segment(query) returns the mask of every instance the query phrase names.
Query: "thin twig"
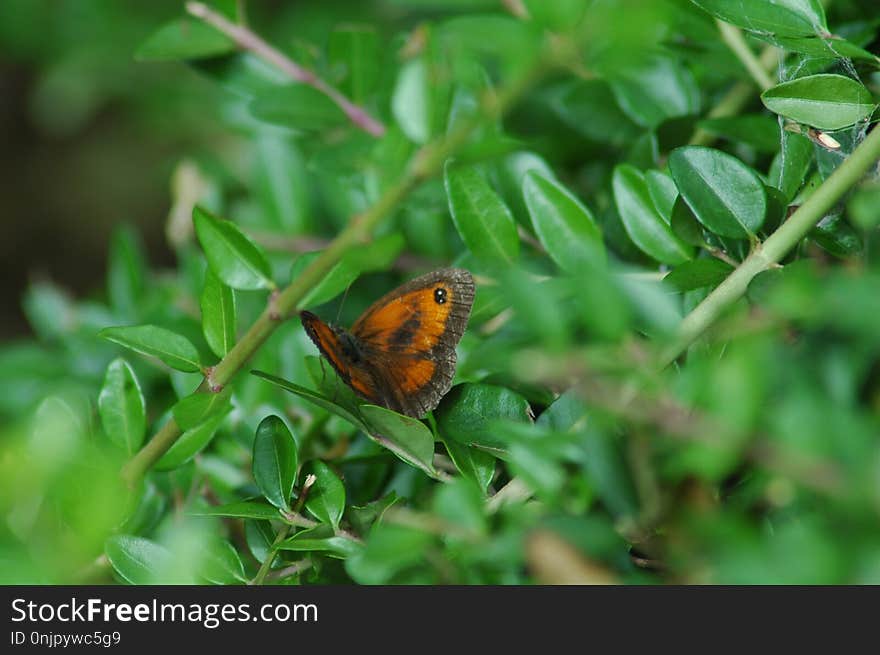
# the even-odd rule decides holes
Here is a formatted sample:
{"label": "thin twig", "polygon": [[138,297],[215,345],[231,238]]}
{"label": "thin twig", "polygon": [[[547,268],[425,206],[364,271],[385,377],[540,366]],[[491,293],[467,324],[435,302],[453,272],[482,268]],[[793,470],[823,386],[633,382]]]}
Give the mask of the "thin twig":
{"label": "thin twig", "polygon": [[203,3],[190,1],[186,3],[186,9],[191,15],[204,21],[233,40],[241,48],[251,52],[275,66],[295,81],[309,85],[325,95],[333,101],[357,127],[376,137],[382,137],[387,129],[382,123],[368,114],[366,110],[352,102],[340,92],[328,84],[314,72],[299,65],[263,40],[244,25],[236,24]]}

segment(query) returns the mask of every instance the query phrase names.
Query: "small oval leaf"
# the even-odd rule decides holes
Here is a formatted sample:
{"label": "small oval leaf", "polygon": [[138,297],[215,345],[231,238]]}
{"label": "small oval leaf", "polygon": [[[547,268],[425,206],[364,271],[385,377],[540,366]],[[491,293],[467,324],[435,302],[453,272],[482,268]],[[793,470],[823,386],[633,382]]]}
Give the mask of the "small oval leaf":
{"label": "small oval leaf", "polygon": [[233,289],[250,290],[275,287],[271,277],[271,269],[265,254],[230,221],[218,219],[197,205],[193,210],[193,218],[196,234],[205,254],[210,267],[220,280]]}
{"label": "small oval leaf", "polygon": [[515,222],[510,210],[492,188],[476,166],[457,166],[450,162],[446,162],[444,179],[449,207],[456,229],[467,247],[477,258],[488,263],[511,264],[519,255],[519,240]]}
{"label": "small oval leaf", "polygon": [[183,372],[199,372],[202,368],[198,352],[193,344],[183,336],[164,328],[153,325],[142,325],[140,326],[123,326],[106,328],[100,331],[98,336],[131,349],[142,354],[158,358],[170,367]]}
{"label": "small oval leaf", "polygon": [[405,462],[420,469],[432,477],[437,477],[433,462],[434,450],[434,438],[429,429],[420,421],[397,413],[391,410],[373,405],[362,405],[360,409],[370,429],[370,434],[375,441],[392,452]]}
{"label": "small oval leaf", "polygon": [[765,220],[767,201],[764,186],[757,174],[750,168],[733,156],[715,149],[701,146],[684,146],[674,150],[669,156],[669,168],[678,189],[698,220],[708,229],[717,235],[735,238],[745,238],[755,235]]}
{"label": "small oval leaf", "polygon": [[305,509],[322,522],[331,524],[334,528],[338,528],[345,506],[345,489],[341,480],[327,464],[319,460],[314,460],[309,468],[309,472],[315,475],[315,482],[310,489],[306,500]]}
{"label": "small oval leaf", "polygon": [[210,268],[206,271],[204,285],[200,299],[200,305],[202,317],[202,328],[206,341],[213,352],[219,357],[224,357],[234,345],[236,338],[236,308],[234,291],[220,280]]}
{"label": "small oval leaf", "polygon": [[643,174],[632,165],[622,164],[615,168],[612,181],[616,206],[627,233],[638,248],[659,262],[674,265],[686,261],[692,257],[692,249],[678,238],[657,210],[651,197]]}
{"label": "small oval leaf", "polygon": [[870,117],[877,107],[869,90],[861,83],[848,77],[834,74],[818,74],[792,80],[768,89],[761,94],[762,101],[769,110],[791,120],[823,130],[839,130],[853,125]]}
{"label": "small oval leaf", "polygon": [[292,434],[282,419],[274,414],[263,419],[257,428],[253,448],[253,473],[256,484],[267,500],[277,508],[288,510],[297,470],[297,446]]}
{"label": "small oval leaf", "polygon": [[130,455],[137,451],[144,439],[146,428],[146,411],[144,397],[138,381],[132,369],[124,359],[118,358],[108,366],[98,400],[98,408],[104,430],[110,440]]}
{"label": "small oval leaf", "polygon": [[584,261],[604,261],[605,253],[601,233],[590,211],[572,194],[556,181],[532,170],[525,173],[522,188],[523,196],[536,233],[552,259],[563,269],[569,272],[575,272],[581,268]]}

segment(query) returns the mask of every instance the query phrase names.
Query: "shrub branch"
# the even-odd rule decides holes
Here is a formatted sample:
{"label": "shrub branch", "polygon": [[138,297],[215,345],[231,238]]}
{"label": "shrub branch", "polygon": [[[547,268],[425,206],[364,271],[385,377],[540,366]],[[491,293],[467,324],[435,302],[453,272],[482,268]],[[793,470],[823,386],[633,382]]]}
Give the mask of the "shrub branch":
{"label": "shrub branch", "polygon": [[873,129],[866,138],[850,155],[776,231],[763,244],[759,243],[752,252],[725,280],[682,320],[675,339],[661,354],[660,364],[664,367],[676,359],[729,307],[745,293],[750,282],[758,274],[776,265],[791,249],[795,247],[826,214],[880,159],[880,129]]}
{"label": "shrub branch", "polygon": [[243,25],[234,23],[221,14],[213,10],[203,3],[191,1],[186,3],[186,10],[193,16],[207,23],[230,38],[241,48],[249,51],[275,66],[295,81],[311,86],[332,100],[356,126],[375,137],[383,136],[386,129],[383,123],[373,117],[363,108],[352,102],[340,92],[327,83],[314,72],[301,66],[263,40],[255,33]]}

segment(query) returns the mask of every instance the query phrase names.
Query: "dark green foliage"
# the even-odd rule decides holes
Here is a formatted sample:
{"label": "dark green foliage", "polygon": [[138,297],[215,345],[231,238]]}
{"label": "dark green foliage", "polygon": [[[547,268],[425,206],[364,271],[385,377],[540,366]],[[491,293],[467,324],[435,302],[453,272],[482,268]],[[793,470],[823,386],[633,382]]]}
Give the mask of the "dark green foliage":
{"label": "dark green foliage", "polygon": [[[877,23],[849,3],[745,1],[589,2],[585,0],[398,2],[393,13],[379,3],[248,3],[248,25],[385,125],[381,137],[359,128],[328,95],[290,78],[201,22],[169,10],[166,24],[146,13],[128,50],[139,66],[187,69],[178,92],[223,128],[168,153],[167,172],[173,177],[167,233],[177,264],[153,267],[135,228],[120,225],[109,243],[106,283],[86,298],[72,298],[52,282],[35,282],[22,300],[34,336],[0,346],[0,554],[4,582],[402,584],[655,583],[880,583],[880,193],[875,166],[771,268],[754,277],[745,296],[731,296],[717,322],[668,367],[657,364],[690,312],[815,194],[826,193],[833,173],[866,140],[877,99]],[[468,268],[478,289],[452,389],[424,420],[362,402],[315,351],[296,314],[306,309],[347,327],[377,297],[421,272],[449,264]],[[743,30],[743,45],[756,51],[768,42],[783,48],[779,84],[762,92],[755,86],[735,113],[714,112],[737,84],[750,84],[745,68],[719,38],[713,16]],[[162,439],[175,425],[180,435],[153,456],[129,488],[119,474]],[[0,11],[0,41],[24,57],[29,47]],[[173,124],[181,107],[140,99],[145,115]],[[366,236],[345,228],[382,214]],[[296,300],[286,313],[277,309],[292,288]],[[96,21],[107,3],[87,1]],[[234,19],[233,3],[211,3]]]}

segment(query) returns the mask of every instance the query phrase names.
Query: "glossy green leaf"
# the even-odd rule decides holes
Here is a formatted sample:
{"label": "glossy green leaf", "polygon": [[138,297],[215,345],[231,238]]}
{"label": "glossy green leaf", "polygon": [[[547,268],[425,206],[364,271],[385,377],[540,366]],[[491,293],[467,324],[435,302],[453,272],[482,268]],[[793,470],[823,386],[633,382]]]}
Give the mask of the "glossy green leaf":
{"label": "glossy green leaf", "polygon": [[269,263],[264,253],[230,221],[218,219],[197,205],[193,211],[193,219],[196,233],[207,258],[210,267],[220,280],[231,288],[247,290],[251,289],[274,288]]}
{"label": "glossy green leaf", "polygon": [[199,576],[212,584],[224,585],[229,584],[243,583],[247,581],[242,562],[235,548],[227,540],[220,540],[209,544],[205,550],[199,571]]}
{"label": "glossy green leaf", "polygon": [[213,516],[267,520],[276,520],[280,518],[279,509],[262,501],[253,500],[251,501],[241,501],[215,506],[200,508],[191,512],[193,515],[202,516]]}
{"label": "glossy green leaf", "polygon": [[360,409],[369,428],[371,436],[381,445],[388,449],[405,462],[420,469],[432,477],[436,476],[433,462],[434,450],[434,438],[429,429],[419,420],[402,415],[385,408],[373,405],[362,405]]}
{"label": "glossy green leaf", "polygon": [[180,18],[164,25],[144,41],[136,51],[135,58],[142,61],[172,61],[205,58],[229,53],[235,49],[233,41],[202,21],[194,18]]}
{"label": "glossy green leaf", "polygon": [[536,233],[552,259],[563,269],[570,272],[577,272],[585,262],[592,262],[598,259],[604,260],[605,252],[601,233],[592,214],[574,195],[553,179],[544,177],[532,170],[525,174],[523,182],[523,195]]}
{"label": "glossy green leaf", "polygon": [[224,357],[236,342],[236,308],[234,291],[220,280],[210,268],[206,270],[204,286],[200,298],[200,305],[202,317],[202,331],[211,350],[219,357]]}
{"label": "glossy green leaf", "polygon": [[656,209],[660,215],[667,223],[671,223],[671,217],[674,205],[678,197],[678,191],[674,182],[668,174],[655,170],[650,170],[645,173],[645,180],[649,194]]}
{"label": "glossy green leaf", "polygon": [[720,260],[713,258],[709,259],[696,259],[679,265],[663,279],[681,292],[707,287],[713,288],[722,282],[733,270],[732,266]]}
{"label": "glossy green leaf", "polygon": [[263,130],[255,138],[254,182],[256,194],[268,222],[278,229],[291,234],[303,234],[312,228],[312,214],[313,196],[312,183],[304,156],[297,141],[280,130]]}
{"label": "glossy green leaf", "polygon": [[812,126],[821,130],[837,130],[842,129],[869,118],[877,107],[870,92],[859,82],[848,77],[834,74],[818,74],[785,82],[765,91],[761,95],[762,102],[771,111],[791,120]]}
{"label": "glossy green leaf", "polygon": [[125,326],[105,328],[99,332],[99,336],[108,340],[126,347],[142,354],[158,358],[170,367],[183,372],[199,372],[202,367],[198,352],[193,344],[183,336],[162,327],[151,325]]}
{"label": "glossy green leaf", "polygon": [[[325,303],[342,293],[364,272],[387,270],[403,250],[405,243],[404,237],[396,231],[346,253],[330,270],[299,302],[298,307],[311,307]],[[295,279],[320,253],[308,253],[297,260],[292,268],[291,279]]]}
{"label": "glossy green leaf", "polygon": [[686,68],[670,58],[662,57],[651,57],[637,66],[618,71],[609,79],[614,95],[623,111],[636,123],[646,128],[655,128],[668,119],[697,114],[700,107],[699,91],[692,73]]}
{"label": "glossy green leaf", "polygon": [[345,489],[340,479],[328,465],[320,460],[314,460],[307,471],[317,478],[309,491],[305,505],[306,510],[319,520],[338,528],[345,506]]}
{"label": "glossy green leaf", "polygon": [[691,248],[677,237],[657,210],[651,197],[643,173],[632,166],[624,164],[615,168],[612,182],[615,203],[626,232],[638,248],[656,260],[668,264],[678,264],[692,257]]}
{"label": "glossy green leaf", "polygon": [[321,130],[341,124],[347,120],[343,111],[325,94],[306,84],[292,84],[277,88],[268,89],[256,95],[250,105],[250,111],[254,117],[264,122],[300,130]]}
{"label": "glossy green leaf", "polygon": [[782,134],[782,146],[780,156],[774,161],[775,165],[770,177],[772,184],[782,191],[786,199],[790,202],[796,195],[807,179],[807,174],[813,162],[814,156],[814,147],[809,139],[799,134],[784,130]]}
{"label": "glossy green leaf", "polygon": [[305,530],[281,542],[277,547],[282,550],[305,552],[323,552],[344,559],[359,553],[363,550],[363,546],[356,541],[340,536],[311,536],[312,530]]}
{"label": "glossy green leaf", "polygon": [[172,408],[172,413],[179,427],[184,430],[188,430],[199,425],[215,415],[228,413],[231,409],[230,405],[231,387],[227,387],[218,393],[206,392],[196,392],[179,400]]}
{"label": "glossy green leaf", "polygon": [[231,405],[227,403],[215,413],[210,415],[207,419],[184,431],[183,433],[165,453],[155,465],[157,470],[169,470],[177,468],[187,463],[197,454],[209,445],[227,415],[232,409]]}
{"label": "glossy green leaf", "polygon": [[763,224],[766,215],[767,201],[763,183],[754,171],[733,156],[712,148],[696,146],[684,146],[673,151],[669,158],[669,168],[679,191],[701,224],[714,233],[725,237],[746,238],[757,233]]}
{"label": "glossy green leaf", "polygon": [[706,242],[704,236],[702,227],[693,212],[687,204],[683,197],[679,195],[676,199],[672,210],[670,226],[674,234],[683,242],[693,246],[704,246]]}
{"label": "glossy green leaf", "polygon": [[847,257],[859,253],[862,249],[864,244],[860,234],[843,219],[842,215],[838,214],[824,217],[810,233],[810,237],[825,250],[838,257]]}
{"label": "glossy green leaf", "polygon": [[734,3],[727,0],[691,0],[697,5],[714,16],[743,29],[759,33],[768,33],[784,36],[806,36],[828,32],[823,8],[819,0],[780,0],[768,2],[767,0],[738,0]]}
{"label": "glossy green leaf", "polygon": [[172,556],[171,552],[163,546],[146,538],[129,535],[115,535],[108,538],[105,544],[105,553],[111,565],[116,573],[129,584],[140,585],[155,584],[162,581],[157,579],[157,574],[167,568]]}
{"label": "glossy green leaf", "polygon": [[144,396],[137,378],[128,363],[124,359],[116,358],[108,367],[98,399],[98,409],[104,430],[110,440],[130,455],[138,450],[144,439],[146,428],[146,410]]}
{"label": "glossy green leaf", "polygon": [[507,388],[493,385],[477,383],[458,384],[446,395],[435,412],[438,430],[445,438],[466,445],[476,444],[496,448],[503,445],[494,433],[493,424],[500,419],[529,422],[531,418],[531,409],[527,400],[521,395]]}
{"label": "glossy green leaf", "polygon": [[450,210],[456,229],[467,247],[478,259],[489,264],[510,264],[519,256],[519,240],[515,222],[509,209],[491,187],[486,179],[476,166],[461,166],[447,161],[444,175],[445,187]]}
{"label": "glossy green leaf", "polygon": [[476,483],[481,490],[485,492],[494,477],[496,468],[496,458],[491,454],[470,446],[465,445],[451,439],[444,438],[443,442],[449,455],[459,472],[465,477]]}
{"label": "glossy green leaf", "polygon": [[261,421],[256,431],[253,447],[253,475],[257,486],[269,502],[280,509],[288,510],[298,465],[297,445],[289,429],[282,419],[274,415],[269,415]]}
{"label": "glossy green leaf", "polygon": [[255,369],[252,374],[297,395],[322,408],[342,418],[360,429],[368,431],[366,424],[356,415],[354,407],[344,406],[319,393],[270,374]]}

